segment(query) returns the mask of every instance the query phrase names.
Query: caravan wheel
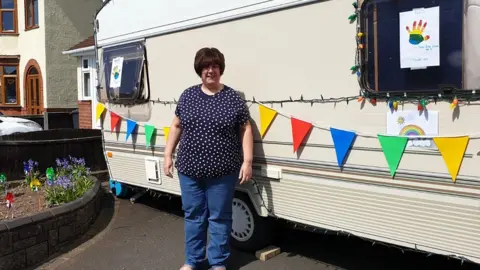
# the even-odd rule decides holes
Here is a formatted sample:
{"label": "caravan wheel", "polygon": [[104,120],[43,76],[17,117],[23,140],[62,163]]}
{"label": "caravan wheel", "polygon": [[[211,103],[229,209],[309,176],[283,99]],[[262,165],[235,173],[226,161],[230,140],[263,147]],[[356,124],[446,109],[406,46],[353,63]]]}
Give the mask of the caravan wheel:
{"label": "caravan wheel", "polygon": [[126,185],[119,182],[118,181],[110,180],[110,188],[113,194],[118,198],[124,198],[128,196],[129,192],[128,188]]}
{"label": "caravan wheel", "polygon": [[258,215],[249,198],[246,194],[237,192],[232,202],[233,221],[231,233],[231,245],[238,249],[246,251],[256,251],[270,244],[272,237],[271,231],[269,225],[268,219]]}

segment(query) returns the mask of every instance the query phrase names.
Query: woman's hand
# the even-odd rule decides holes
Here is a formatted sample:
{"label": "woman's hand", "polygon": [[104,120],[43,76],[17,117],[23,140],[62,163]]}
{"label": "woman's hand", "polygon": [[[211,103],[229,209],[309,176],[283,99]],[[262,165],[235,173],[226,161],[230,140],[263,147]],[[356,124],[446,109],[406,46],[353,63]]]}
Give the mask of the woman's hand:
{"label": "woman's hand", "polygon": [[173,164],[172,157],[170,156],[165,156],[164,160],[163,171],[164,169],[164,174],[168,177],[169,177],[173,178]]}
{"label": "woman's hand", "polygon": [[242,166],[241,167],[239,176],[240,182],[240,184],[243,184],[247,182],[251,179],[252,175],[252,163],[248,162],[243,162]]}

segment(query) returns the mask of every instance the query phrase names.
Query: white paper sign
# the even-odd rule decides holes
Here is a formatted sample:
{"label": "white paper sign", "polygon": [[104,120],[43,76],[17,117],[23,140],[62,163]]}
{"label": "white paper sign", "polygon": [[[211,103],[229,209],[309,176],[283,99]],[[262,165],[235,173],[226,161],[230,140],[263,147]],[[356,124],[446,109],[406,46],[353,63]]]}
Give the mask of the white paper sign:
{"label": "white paper sign", "polygon": [[[438,111],[425,111],[421,112],[413,110],[409,110],[405,111],[397,111],[395,112],[387,111],[387,135],[404,136],[438,136]],[[413,138],[408,141],[407,147],[411,147],[428,148],[435,147],[435,145],[431,139]]]}
{"label": "white paper sign", "polygon": [[423,8],[405,12],[401,12],[399,17],[400,31],[400,64],[402,69],[404,68],[419,69],[440,65],[440,50],[439,37],[440,33],[439,28],[439,7],[434,7],[430,8]]}
{"label": "white paper sign", "polygon": [[117,88],[121,87],[121,80],[122,76],[123,62],[124,58],[122,57],[117,57],[112,60],[112,69],[110,79],[110,88]]}

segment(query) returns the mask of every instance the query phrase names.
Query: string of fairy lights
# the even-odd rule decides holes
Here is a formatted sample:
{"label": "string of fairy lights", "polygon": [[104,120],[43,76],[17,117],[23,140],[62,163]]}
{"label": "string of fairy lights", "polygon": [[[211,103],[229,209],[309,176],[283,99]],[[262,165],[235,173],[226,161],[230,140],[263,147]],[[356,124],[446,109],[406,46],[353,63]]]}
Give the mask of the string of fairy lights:
{"label": "string of fairy lights", "polygon": [[388,105],[390,109],[396,110],[399,103],[412,103],[417,104],[418,110],[424,110],[428,104],[432,102],[437,103],[438,101],[449,102],[452,110],[458,108],[458,105],[463,103],[467,105],[475,101],[480,101],[480,96],[476,93],[478,89],[457,89],[452,85],[439,86],[439,91],[430,91],[410,93],[399,91],[388,93],[384,93],[378,92],[370,88],[368,81],[367,54],[365,51],[366,27],[366,18],[362,18],[363,11],[372,0],[365,0],[351,3],[355,11],[348,18],[351,24],[356,23],[356,34],[355,38],[356,42],[355,64],[350,69],[352,73],[357,75],[359,84],[361,89],[358,101],[368,100],[375,106],[378,100],[385,101]]}

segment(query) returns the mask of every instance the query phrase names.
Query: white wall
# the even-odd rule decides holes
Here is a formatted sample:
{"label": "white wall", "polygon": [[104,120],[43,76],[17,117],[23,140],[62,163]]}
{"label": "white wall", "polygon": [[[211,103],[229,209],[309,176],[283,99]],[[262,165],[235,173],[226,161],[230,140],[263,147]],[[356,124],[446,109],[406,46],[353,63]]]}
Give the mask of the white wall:
{"label": "white wall", "polygon": [[25,22],[24,1],[18,0],[17,3],[18,28],[19,36],[0,36],[0,55],[20,55],[19,74],[20,104],[24,107],[24,73],[26,66],[25,66],[30,59],[35,59],[38,63],[42,72],[43,88],[43,103],[45,108],[48,107],[46,95],[46,63],[45,40],[45,29],[44,6],[44,1],[38,1],[39,28],[27,31],[25,31]]}

